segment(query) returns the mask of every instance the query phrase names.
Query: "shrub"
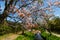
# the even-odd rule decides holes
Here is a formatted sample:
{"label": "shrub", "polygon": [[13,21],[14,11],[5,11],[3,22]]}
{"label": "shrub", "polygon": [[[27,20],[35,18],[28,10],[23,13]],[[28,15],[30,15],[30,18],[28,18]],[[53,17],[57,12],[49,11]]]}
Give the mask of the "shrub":
{"label": "shrub", "polygon": [[7,34],[5,33],[10,33],[12,30],[12,28],[8,26],[4,25],[0,25],[0,35]]}

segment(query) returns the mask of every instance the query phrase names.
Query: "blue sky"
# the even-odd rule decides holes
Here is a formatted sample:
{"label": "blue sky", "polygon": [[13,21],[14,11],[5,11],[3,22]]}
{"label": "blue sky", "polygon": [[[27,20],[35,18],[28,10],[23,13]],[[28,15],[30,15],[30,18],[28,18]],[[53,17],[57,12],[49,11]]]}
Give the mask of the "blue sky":
{"label": "blue sky", "polygon": [[54,13],[55,15],[60,17],[60,8],[56,8]]}
{"label": "blue sky", "polygon": [[[60,18],[60,8],[55,6],[53,7],[54,13],[55,16],[59,16]],[[47,6],[47,2],[46,1],[48,0],[45,0],[44,3],[45,6]],[[53,2],[56,0],[49,0]]]}
{"label": "blue sky", "polygon": [[[60,18],[60,8],[56,7],[54,7],[55,12],[54,13],[55,16],[59,16]],[[4,6],[4,2],[2,1],[0,1],[1,8],[0,9],[2,9],[3,12]],[[46,7],[46,4],[45,5]]]}

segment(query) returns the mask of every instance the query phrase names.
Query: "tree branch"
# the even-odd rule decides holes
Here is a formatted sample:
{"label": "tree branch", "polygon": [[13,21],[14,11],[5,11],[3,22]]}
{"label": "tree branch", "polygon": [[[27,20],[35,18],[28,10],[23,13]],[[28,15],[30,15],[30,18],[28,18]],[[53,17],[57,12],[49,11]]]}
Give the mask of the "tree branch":
{"label": "tree branch", "polygon": [[[14,0],[10,0],[9,4],[7,6],[7,3],[5,3],[5,8],[3,12],[4,13],[0,15],[0,22],[1,24],[6,17],[7,17],[9,12],[8,13],[10,6],[11,5],[12,5]],[[7,2],[7,1],[6,0],[6,2]]]}

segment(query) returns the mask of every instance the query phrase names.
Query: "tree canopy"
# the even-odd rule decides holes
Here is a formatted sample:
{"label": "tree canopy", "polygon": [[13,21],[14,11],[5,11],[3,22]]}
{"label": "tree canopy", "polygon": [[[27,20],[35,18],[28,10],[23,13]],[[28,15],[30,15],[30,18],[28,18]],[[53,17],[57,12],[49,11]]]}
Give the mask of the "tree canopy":
{"label": "tree canopy", "polygon": [[[53,7],[57,6],[57,7],[60,7],[59,5],[60,5],[60,1],[57,0],[53,2],[49,0],[47,0],[47,6],[46,7],[44,6],[44,0],[4,0],[4,3],[5,5],[4,5],[5,7],[3,11],[2,14],[0,14],[0,23],[2,23],[4,20],[8,20],[8,16],[10,19],[13,19],[17,23],[17,22],[21,22],[22,24],[25,25],[24,27],[26,26],[27,27],[30,28],[30,27],[35,27],[38,26],[38,24],[47,24],[49,19],[54,16],[54,10],[53,10]],[[54,6],[52,7],[52,6]],[[14,16],[15,15],[15,16]],[[6,19],[7,18],[7,19]]]}

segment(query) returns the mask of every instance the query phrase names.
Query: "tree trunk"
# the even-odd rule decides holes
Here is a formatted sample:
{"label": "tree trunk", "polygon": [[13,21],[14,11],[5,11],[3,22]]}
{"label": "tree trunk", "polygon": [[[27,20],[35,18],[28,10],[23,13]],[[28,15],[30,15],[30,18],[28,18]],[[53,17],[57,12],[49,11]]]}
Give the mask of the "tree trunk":
{"label": "tree trunk", "polygon": [[6,11],[4,11],[4,13],[0,15],[0,23],[3,23],[4,20],[8,15]]}
{"label": "tree trunk", "polygon": [[24,35],[25,34],[23,29],[22,31],[22,35]]}
{"label": "tree trunk", "polygon": [[2,23],[6,17],[7,17],[9,13],[10,5],[12,5],[14,0],[10,0],[9,4],[7,6],[7,2],[5,2],[5,8],[3,12],[4,13],[0,15],[0,23]]}

